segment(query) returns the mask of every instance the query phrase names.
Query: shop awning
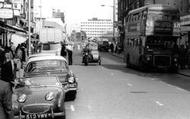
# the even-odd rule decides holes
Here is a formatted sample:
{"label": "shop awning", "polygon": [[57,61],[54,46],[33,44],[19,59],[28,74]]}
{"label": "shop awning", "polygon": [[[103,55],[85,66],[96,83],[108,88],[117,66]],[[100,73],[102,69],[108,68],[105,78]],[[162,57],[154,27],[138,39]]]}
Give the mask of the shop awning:
{"label": "shop awning", "polygon": [[12,41],[14,45],[17,46],[19,44],[24,43],[27,39],[27,38],[21,35],[16,34],[12,34],[11,39],[11,43]]}
{"label": "shop awning", "polygon": [[27,31],[23,29],[16,26],[8,25],[10,24],[5,24],[4,22],[0,21],[0,29],[1,29],[12,32],[18,32],[19,31],[20,32],[27,33]]}

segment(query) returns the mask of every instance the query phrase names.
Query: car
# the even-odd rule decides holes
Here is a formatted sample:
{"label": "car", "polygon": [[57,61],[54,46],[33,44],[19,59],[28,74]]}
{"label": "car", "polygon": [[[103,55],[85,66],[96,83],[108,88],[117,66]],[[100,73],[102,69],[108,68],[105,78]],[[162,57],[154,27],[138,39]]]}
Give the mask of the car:
{"label": "car", "polygon": [[110,48],[109,46],[109,42],[107,41],[99,41],[98,44],[98,49],[99,51],[103,51],[108,52]]}
{"label": "car", "polygon": [[55,76],[59,77],[59,79],[66,91],[66,100],[75,100],[77,94],[78,86],[78,81],[77,83],[78,78],[75,75],[70,69],[66,59],[65,58],[61,56],[56,56],[51,55],[47,56],[42,56],[30,58],[27,63],[24,70],[24,77],[44,76]]}
{"label": "car", "polygon": [[39,77],[25,78],[18,79],[16,80],[15,85],[13,89],[12,104],[14,115],[14,119],[32,119],[51,118],[57,118],[65,119],[66,115],[65,110],[65,104],[64,106],[65,100],[65,92],[63,87],[58,78],[59,77],[52,77],[47,76],[43,77]]}

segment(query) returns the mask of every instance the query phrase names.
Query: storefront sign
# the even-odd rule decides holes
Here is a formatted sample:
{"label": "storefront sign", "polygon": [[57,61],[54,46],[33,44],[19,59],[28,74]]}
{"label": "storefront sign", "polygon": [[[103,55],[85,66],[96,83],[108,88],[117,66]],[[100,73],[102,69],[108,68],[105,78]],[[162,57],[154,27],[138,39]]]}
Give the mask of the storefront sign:
{"label": "storefront sign", "polygon": [[23,0],[12,0],[12,3],[23,4]]}
{"label": "storefront sign", "polygon": [[2,8],[0,10],[0,18],[4,19],[8,19],[13,18],[13,10],[12,9]]}
{"label": "storefront sign", "polygon": [[20,16],[20,11],[16,9],[14,9],[14,16]]}

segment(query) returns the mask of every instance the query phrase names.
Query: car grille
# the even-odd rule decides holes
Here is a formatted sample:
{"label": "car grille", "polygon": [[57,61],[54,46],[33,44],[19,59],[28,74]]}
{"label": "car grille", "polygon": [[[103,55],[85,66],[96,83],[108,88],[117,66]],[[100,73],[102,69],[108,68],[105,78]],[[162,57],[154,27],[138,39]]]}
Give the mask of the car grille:
{"label": "car grille", "polygon": [[154,58],[154,62],[156,66],[169,66],[171,63],[170,56],[155,56]]}
{"label": "car grille", "polygon": [[34,113],[44,113],[49,111],[50,110],[50,106],[48,105],[27,105],[22,107],[22,111],[27,114]]}

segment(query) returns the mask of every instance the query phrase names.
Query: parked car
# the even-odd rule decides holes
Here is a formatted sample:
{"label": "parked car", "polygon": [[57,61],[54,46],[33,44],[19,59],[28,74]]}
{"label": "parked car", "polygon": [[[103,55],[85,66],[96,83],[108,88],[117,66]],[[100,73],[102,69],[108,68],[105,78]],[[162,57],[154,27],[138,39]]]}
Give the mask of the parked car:
{"label": "parked car", "polygon": [[39,77],[25,78],[17,80],[13,91],[13,102],[12,100],[13,105],[12,105],[14,113],[14,119],[32,119],[51,118],[58,118],[65,119],[66,114],[65,113],[65,108],[64,104],[65,96],[65,91],[57,77],[51,77],[47,76],[45,77]]}
{"label": "parked car", "polygon": [[34,57],[29,59],[24,70],[24,77],[28,77],[45,76],[57,76],[62,84],[66,91],[66,99],[73,100],[76,98],[77,91],[78,87],[77,78],[73,72],[71,71],[67,62],[66,59],[61,56],[58,56],[50,55],[48,56],[40,56]]}

